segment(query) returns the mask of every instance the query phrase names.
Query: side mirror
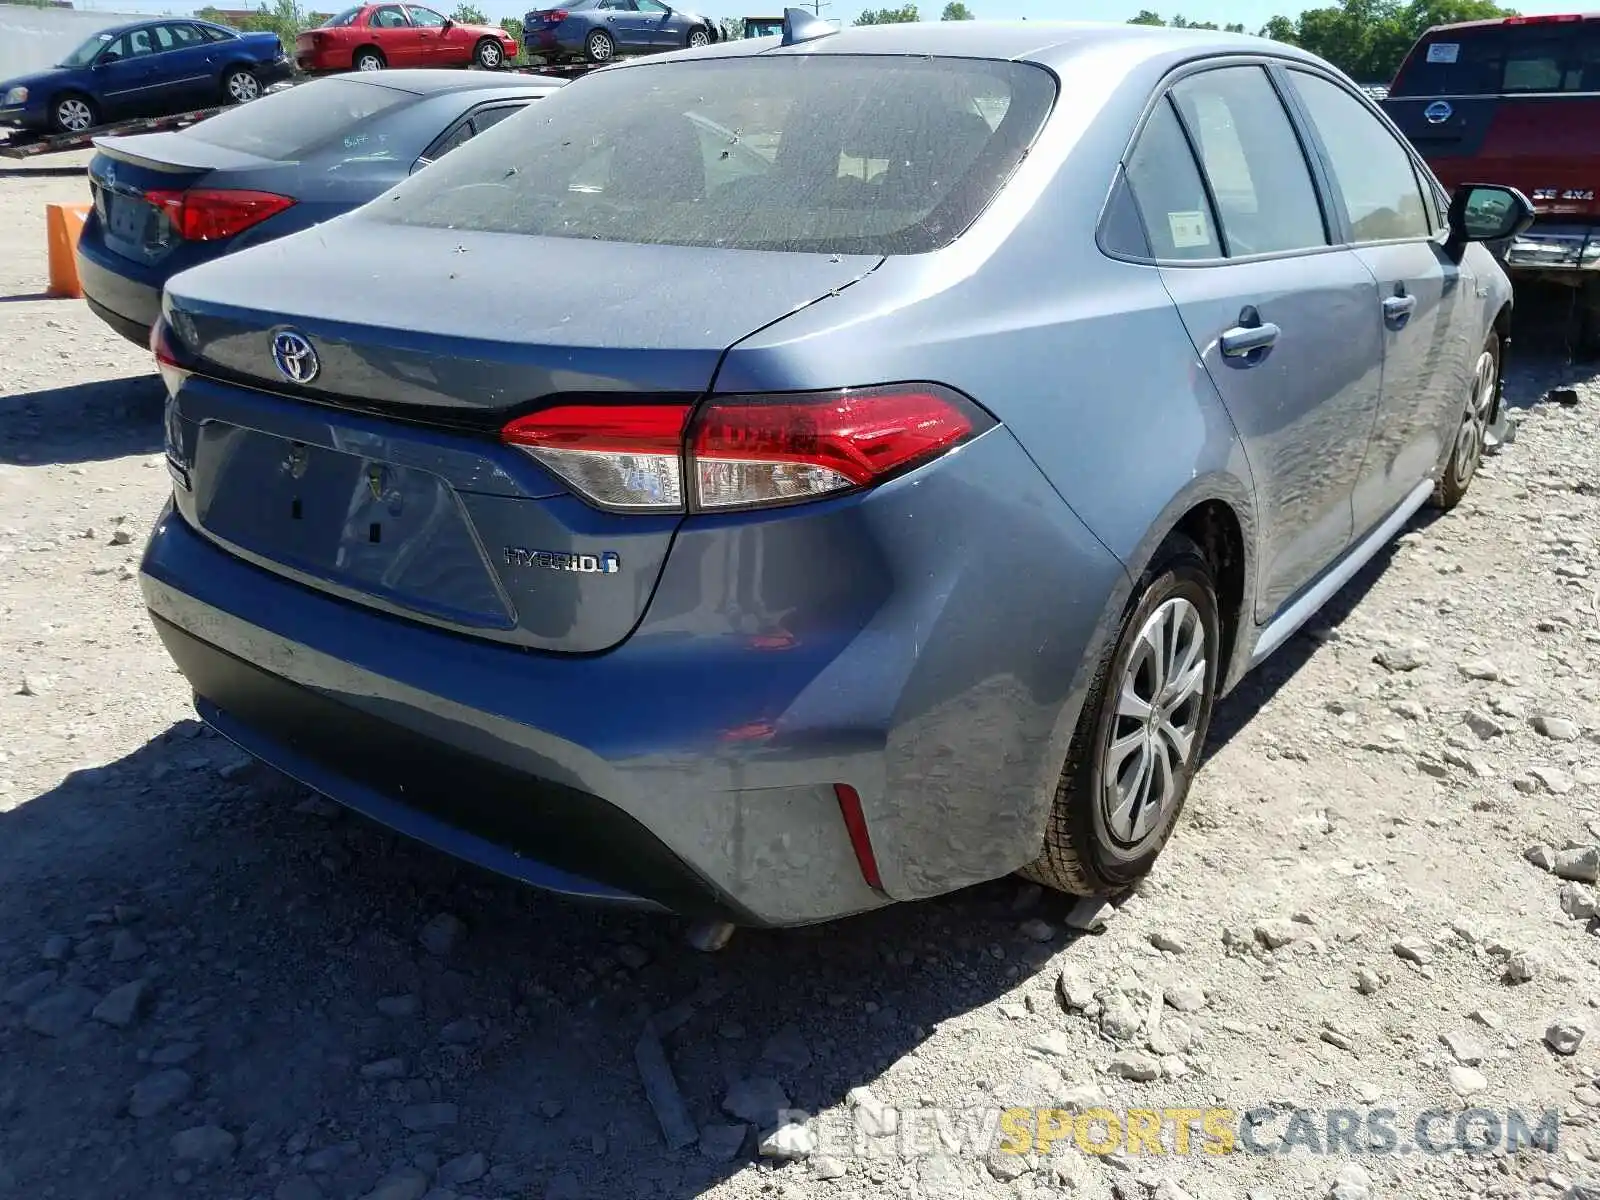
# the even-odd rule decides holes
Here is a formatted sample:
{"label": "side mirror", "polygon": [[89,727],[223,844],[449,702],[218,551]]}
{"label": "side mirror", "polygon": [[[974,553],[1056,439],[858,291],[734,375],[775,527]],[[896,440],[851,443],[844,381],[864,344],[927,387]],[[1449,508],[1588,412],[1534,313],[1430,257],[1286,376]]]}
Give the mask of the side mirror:
{"label": "side mirror", "polygon": [[114,51],[108,51],[100,56],[93,65],[97,67],[108,65],[120,61],[121,55]]}
{"label": "side mirror", "polygon": [[1531,203],[1521,191],[1507,186],[1486,184],[1463,184],[1453,192],[1448,212],[1449,240],[1452,245],[1461,246],[1473,242],[1492,242],[1513,238],[1526,230],[1535,218],[1535,211]]}

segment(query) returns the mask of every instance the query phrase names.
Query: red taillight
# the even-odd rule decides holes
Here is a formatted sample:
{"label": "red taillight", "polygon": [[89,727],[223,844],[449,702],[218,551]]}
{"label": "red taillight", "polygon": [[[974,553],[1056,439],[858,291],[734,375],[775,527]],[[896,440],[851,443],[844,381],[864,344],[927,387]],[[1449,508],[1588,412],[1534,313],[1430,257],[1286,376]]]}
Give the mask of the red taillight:
{"label": "red taillight", "polygon": [[191,241],[220,240],[234,236],[292,206],[295,202],[292,198],[272,193],[247,190],[197,188],[185,190],[151,190],[144,194],[146,201],[164,212],[171,226],[180,238]]}
{"label": "red taillight", "polygon": [[685,436],[689,405],[562,405],[518,418],[502,429],[502,440],[527,450],[591,501],[608,509],[645,511],[728,510],[796,503],[873,485],[934,458],[992,426],[993,420],[963,396],[936,385],[909,384],[816,393],[715,397],[703,404]]}
{"label": "red taillight", "polygon": [[171,331],[164,318],[158,318],[151,330],[149,345],[169,395],[174,395],[191,373],[177,358],[171,343]]}
{"label": "red taillight", "polygon": [[565,10],[550,10],[539,14],[543,22],[547,24],[558,24],[566,20],[570,14]]}

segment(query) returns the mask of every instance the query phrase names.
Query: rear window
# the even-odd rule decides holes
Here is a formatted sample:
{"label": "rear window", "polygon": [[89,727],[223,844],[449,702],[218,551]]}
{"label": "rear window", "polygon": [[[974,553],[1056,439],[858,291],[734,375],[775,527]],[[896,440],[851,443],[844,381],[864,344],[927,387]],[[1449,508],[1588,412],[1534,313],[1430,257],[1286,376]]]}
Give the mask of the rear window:
{"label": "rear window", "polygon": [[416,98],[413,94],[350,79],[333,78],[313,81],[228,110],[191,127],[185,135],[210,144],[279,161],[301,160],[336,137],[347,137],[380,114]]}
{"label": "rear window", "polygon": [[1600,31],[1589,23],[1561,22],[1511,26],[1494,26],[1438,31],[1417,44],[1390,92],[1391,96],[1459,96],[1600,91]]}
{"label": "rear window", "polygon": [[334,28],[352,25],[363,10],[359,7],[350,8],[330,17],[321,24],[320,28]]}
{"label": "rear window", "polygon": [[653,244],[839,253],[918,253],[942,247],[960,234],[1004,184],[1043,124],[1056,94],[1053,75],[1020,62],[811,54],[777,59],[739,58],[629,67],[601,73],[561,89],[524,115],[504,123],[403,184],[367,215],[397,224]]}

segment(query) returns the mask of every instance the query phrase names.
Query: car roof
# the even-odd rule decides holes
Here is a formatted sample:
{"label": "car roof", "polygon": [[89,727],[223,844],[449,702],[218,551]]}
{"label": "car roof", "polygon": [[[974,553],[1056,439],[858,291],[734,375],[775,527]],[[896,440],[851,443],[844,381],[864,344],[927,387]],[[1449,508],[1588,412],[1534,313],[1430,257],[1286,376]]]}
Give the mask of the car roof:
{"label": "car roof", "polygon": [[566,79],[538,75],[434,68],[412,68],[331,76],[368,85],[385,87],[418,95],[435,95],[453,92],[498,90],[513,93],[544,91],[565,85]]}
{"label": "car roof", "polygon": [[1251,35],[1205,30],[1092,22],[978,21],[847,26],[792,46],[782,46],[775,38],[741,39],[697,50],[625,60],[608,69],[625,69],[665,58],[767,56],[810,54],[906,55],[1031,61],[1048,66],[1059,65],[1085,52],[1114,49],[1133,59],[1188,55],[1269,53],[1311,61],[1320,61],[1297,48]]}
{"label": "car roof", "polygon": [[1436,25],[1424,31],[1423,37],[1436,33],[1478,28],[1503,27],[1517,27],[1527,25],[1553,25],[1586,23],[1600,20],[1600,13],[1587,12],[1556,15],[1544,14],[1532,16],[1520,16],[1484,19]]}

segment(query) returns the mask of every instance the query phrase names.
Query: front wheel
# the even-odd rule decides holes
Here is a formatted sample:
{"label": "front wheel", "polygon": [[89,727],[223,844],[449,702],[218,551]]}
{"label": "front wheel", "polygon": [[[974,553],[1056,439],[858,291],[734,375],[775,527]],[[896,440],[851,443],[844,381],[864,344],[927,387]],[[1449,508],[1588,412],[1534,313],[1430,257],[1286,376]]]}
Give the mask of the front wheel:
{"label": "front wheel", "polygon": [[51,123],[58,133],[83,133],[95,125],[97,118],[94,106],[85,96],[69,95],[56,100],[51,109]]}
{"label": "front wheel", "polygon": [[595,63],[603,63],[611,61],[615,54],[615,45],[609,34],[602,30],[595,30],[586,38],[585,45],[586,56],[589,61]]}
{"label": "front wheel", "polygon": [[356,52],[353,58],[353,68],[358,71],[377,71],[385,68],[386,62],[382,53],[375,48],[364,48]]}
{"label": "front wheel", "polygon": [[500,44],[491,38],[483,38],[477,45],[474,52],[474,60],[479,67],[486,70],[499,70],[504,64],[504,55]]}
{"label": "front wheel", "polygon": [[1461,412],[1450,456],[1436,484],[1432,499],[1435,506],[1444,511],[1452,509],[1463,499],[1482,460],[1488,432],[1494,420],[1499,384],[1500,339],[1495,333],[1491,333],[1475,364],[1473,376]]}
{"label": "front wheel", "polygon": [[1137,602],[1126,614],[1114,644],[1102,660],[1086,700],[1053,801],[1042,855],[1020,873],[1036,882],[1072,894],[1096,896],[1125,892],[1147,874],[1172,834],[1203,751],[1222,663],[1219,609],[1213,570],[1195,542],[1176,534],[1165,543],[1141,579]]}
{"label": "front wheel", "polygon": [[241,68],[234,68],[227,73],[223,81],[223,94],[226,103],[241,104],[258,98],[261,93],[260,82],[251,71]]}
{"label": "front wheel", "polygon": [[703,28],[695,28],[688,33],[686,44],[688,48],[700,48],[710,44],[709,33]]}

